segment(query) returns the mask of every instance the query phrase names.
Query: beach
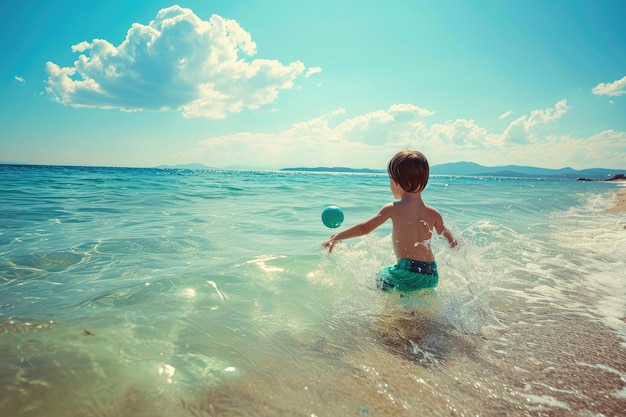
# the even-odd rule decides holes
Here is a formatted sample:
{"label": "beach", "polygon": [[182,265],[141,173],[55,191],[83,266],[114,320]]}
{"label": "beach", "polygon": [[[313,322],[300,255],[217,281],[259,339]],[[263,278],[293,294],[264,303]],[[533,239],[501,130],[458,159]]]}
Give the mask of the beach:
{"label": "beach", "polygon": [[[0,415],[27,417],[102,416],[115,417],[254,416],[408,416],[422,415],[535,416],[620,416],[626,408],[626,297],[624,212],[607,212],[620,188],[616,182],[433,176],[424,193],[425,202],[439,208],[448,226],[464,244],[451,251],[443,240],[431,241],[441,276],[437,292],[406,297],[376,290],[375,272],[395,261],[388,223],[364,238],[341,242],[330,255],[319,247],[331,233],[370,216],[391,199],[387,175],[361,174],[15,166],[0,166],[2,184],[0,252]],[[322,224],[321,213],[329,204],[341,207],[346,217],[339,229],[329,229]]]}
{"label": "beach", "polygon": [[615,213],[622,212],[626,212],[626,189],[622,189],[617,192],[615,204],[608,209],[609,212]]}

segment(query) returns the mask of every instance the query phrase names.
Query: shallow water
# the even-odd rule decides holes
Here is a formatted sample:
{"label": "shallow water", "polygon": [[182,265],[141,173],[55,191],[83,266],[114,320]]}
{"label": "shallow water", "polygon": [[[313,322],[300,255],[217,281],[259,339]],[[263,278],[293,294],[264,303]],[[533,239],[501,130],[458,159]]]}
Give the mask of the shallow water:
{"label": "shallow water", "polygon": [[434,240],[441,277],[438,293],[402,298],[376,291],[372,282],[376,271],[394,261],[388,224],[366,237],[341,243],[331,255],[321,252],[320,245],[332,231],[321,224],[320,213],[327,204],[343,207],[347,226],[368,217],[391,198],[385,175],[14,166],[0,166],[0,416],[167,416],[504,415],[620,415],[626,407],[626,241],[626,215],[606,213],[619,184],[527,179],[433,177],[423,198],[441,210],[447,223],[464,242],[460,250],[448,250],[442,241]]}

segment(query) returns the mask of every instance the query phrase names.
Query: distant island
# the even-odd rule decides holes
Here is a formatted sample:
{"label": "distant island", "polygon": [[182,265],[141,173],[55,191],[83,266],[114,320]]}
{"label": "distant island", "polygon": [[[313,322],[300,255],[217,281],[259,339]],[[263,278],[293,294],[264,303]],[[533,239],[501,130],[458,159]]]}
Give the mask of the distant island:
{"label": "distant island", "polygon": [[[626,172],[626,169],[620,170],[600,168],[577,170],[568,167],[559,169],[552,169],[513,165],[491,167],[487,167],[473,162],[456,162],[431,166],[430,171],[431,175],[444,175],[490,177],[546,178],[561,179],[575,179],[587,181],[597,181],[618,180],[625,179],[622,172]],[[359,169],[343,167],[297,167],[295,168],[283,168],[282,171],[326,172],[335,173],[386,173],[385,169],[371,169],[367,168]]]}

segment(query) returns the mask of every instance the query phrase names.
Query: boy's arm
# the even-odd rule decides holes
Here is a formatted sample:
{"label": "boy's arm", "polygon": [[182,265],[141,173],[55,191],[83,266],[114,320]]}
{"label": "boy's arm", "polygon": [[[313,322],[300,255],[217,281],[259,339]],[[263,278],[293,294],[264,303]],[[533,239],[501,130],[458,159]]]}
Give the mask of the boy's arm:
{"label": "boy's arm", "polygon": [[448,241],[450,248],[455,248],[458,244],[457,240],[449,229],[445,225],[441,215],[437,210],[436,214],[437,216],[434,227],[436,231],[439,235],[443,235],[446,240]]}
{"label": "boy's arm", "polygon": [[443,235],[446,239],[448,242],[450,246],[450,248],[455,248],[458,244],[458,242],[452,233],[448,228],[444,226]]}
{"label": "boy's arm", "polygon": [[393,208],[393,203],[389,203],[380,209],[377,214],[370,218],[338,233],[331,235],[329,239],[322,244],[322,248],[327,248],[331,254],[336,243],[342,240],[357,237],[368,234],[388,220],[391,216]]}

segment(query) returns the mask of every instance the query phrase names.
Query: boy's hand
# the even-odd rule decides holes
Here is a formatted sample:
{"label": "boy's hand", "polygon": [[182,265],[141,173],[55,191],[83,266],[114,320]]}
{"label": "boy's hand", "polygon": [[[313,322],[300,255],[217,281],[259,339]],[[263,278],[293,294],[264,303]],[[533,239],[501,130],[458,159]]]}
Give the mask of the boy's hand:
{"label": "boy's hand", "polygon": [[445,228],[443,234],[444,236],[448,242],[451,249],[453,249],[458,246],[459,242],[451,232],[449,229]]}
{"label": "boy's hand", "polygon": [[334,239],[334,235],[327,240],[327,241],[322,244],[322,248],[324,249],[328,249],[329,253],[332,253],[332,251],[335,245],[338,241]]}

